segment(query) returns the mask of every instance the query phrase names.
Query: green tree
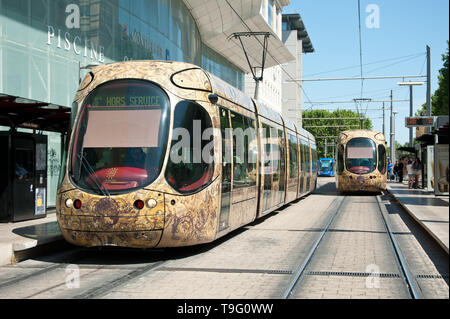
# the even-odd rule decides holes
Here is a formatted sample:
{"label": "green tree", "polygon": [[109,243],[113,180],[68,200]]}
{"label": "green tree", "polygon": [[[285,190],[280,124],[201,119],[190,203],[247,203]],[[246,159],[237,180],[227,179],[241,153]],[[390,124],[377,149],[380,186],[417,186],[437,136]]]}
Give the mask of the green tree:
{"label": "green tree", "polygon": [[[306,110],[302,112],[303,122],[303,128],[305,129],[315,136],[318,150],[318,157],[325,157],[325,137],[327,137],[328,151],[327,156],[331,157],[332,148],[331,145],[336,139],[340,132],[347,130],[358,129],[360,128],[360,117],[356,112],[348,110],[338,110],[334,111],[320,110]],[[373,125],[370,119],[366,118],[363,123],[365,129],[372,129]]]}
{"label": "green tree", "polygon": [[[435,116],[442,115],[449,115],[449,42],[447,39],[447,53],[442,54],[443,68],[440,69],[438,79],[439,87],[434,93],[431,98],[431,115]],[[423,104],[421,109],[417,111],[415,116],[426,115],[426,104]]]}

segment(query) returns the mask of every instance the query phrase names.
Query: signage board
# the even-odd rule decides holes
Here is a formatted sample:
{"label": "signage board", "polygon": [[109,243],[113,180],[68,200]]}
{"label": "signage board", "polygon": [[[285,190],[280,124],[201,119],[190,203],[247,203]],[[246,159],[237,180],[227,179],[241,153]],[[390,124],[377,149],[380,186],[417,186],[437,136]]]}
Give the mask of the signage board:
{"label": "signage board", "polygon": [[416,127],[432,127],[434,123],[434,117],[432,116],[428,116],[430,117],[406,117],[405,120],[405,125],[407,128]]}

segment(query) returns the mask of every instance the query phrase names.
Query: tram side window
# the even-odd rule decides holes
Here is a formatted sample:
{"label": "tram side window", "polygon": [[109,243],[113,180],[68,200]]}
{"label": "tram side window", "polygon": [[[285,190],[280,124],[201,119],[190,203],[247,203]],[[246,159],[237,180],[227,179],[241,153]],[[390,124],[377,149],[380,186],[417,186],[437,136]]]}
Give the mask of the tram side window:
{"label": "tram side window", "polygon": [[280,166],[281,156],[281,152],[279,142],[278,130],[275,128],[271,127],[270,129],[271,145],[271,166],[272,172],[274,175],[273,181],[278,181],[280,176],[279,175],[281,167]]}
{"label": "tram side window", "polygon": [[311,166],[310,151],[308,145],[306,141],[304,141],[305,159],[305,170],[308,172],[310,172]]}
{"label": "tram side window", "polygon": [[314,145],[313,144],[311,149],[312,157],[312,171],[313,173],[317,172],[317,157],[316,146]]}
{"label": "tram side window", "polygon": [[378,168],[381,174],[384,174],[386,171],[386,149],[384,145],[380,144],[378,147],[378,157],[379,155],[378,162]]}
{"label": "tram side window", "polygon": [[257,181],[257,167],[258,145],[256,135],[256,125],[255,120],[249,119],[251,118],[246,118],[248,135],[249,140],[248,145],[248,162],[247,166],[248,170],[248,177],[249,185],[252,186],[256,185]]}
{"label": "tram side window", "polygon": [[301,171],[304,172],[305,172],[306,168],[306,154],[304,142],[300,137],[300,145],[299,143],[301,150]]}
{"label": "tram side window", "polygon": [[343,172],[344,168],[344,156],[343,158],[344,152],[344,147],[343,145],[339,145],[338,150],[338,174],[341,174]]}
{"label": "tram side window", "polygon": [[289,147],[290,157],[289,161],[290,173],[290,178],[297,178],[298,174],[298,156],[297,149],[298,151],[297,145],[297,141],[296,137],[290,134],[288,135],[289,139]]}
{"label": "tram side window", "polygon": [[233,181],[234,187],[239,188],[254,185],[256,184],[256,155],[257,147],[256,136],[254,128],[254,121],[240,114],[234,112],[230,112],[231,116],[231,121],[233,132],[233,164],[234,162]]}
{"label": "tram side window", "polygon": [[284,131],[282,130],[278,130],[278,146],[280,151],[279,154],[279,161],[278,166],[282,174],[285,170],[285,152],[286,152],[285,148],[285,144]]}
{"label": "tram side window", "polygon": [[[214,167],[213,157],[214,151],[212,132],[208,135],[206,130],[212,128],[211,118],[205,109],[198,104],[190,101],[182,101],[176,105],[174,116],[174,134],[170,152],[170,156],[165,175],[168,182],[173,188],[181,193],[192,193],[199,190],[210,183],[213,175]],[[196,133],[200,126],[201,137],[201,142],[194,140],[199,138]],[[205,156],[205,150],[209,150],[209,156]],[[204,140],[205,134],[210,140]]]}

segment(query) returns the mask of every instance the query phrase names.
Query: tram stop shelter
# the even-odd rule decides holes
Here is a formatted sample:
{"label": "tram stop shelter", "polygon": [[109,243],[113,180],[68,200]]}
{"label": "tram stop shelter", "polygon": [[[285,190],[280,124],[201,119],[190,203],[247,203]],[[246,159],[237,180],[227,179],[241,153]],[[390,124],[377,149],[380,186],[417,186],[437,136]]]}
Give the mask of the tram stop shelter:
{"label": "tram stop shelter", "polygon": [[420,143],[416,145],[416,152],[421,159],[422,163],[422,187],[427,189],[430,192],[434,192],[435,195],[449,195],[449,166],[448,162],[449,152],[448,131],[449,121],[449,116],[433,116],[433,123],[430,130],[430,133],[416,134],[416,140]]}
{"label": "tram stop shelter", "polygon": [[[0,222],[13,222],[46,217],[46,206],[48,193],[47,188],[47,137],[43,131],[61,133],[61,148],[64,147],[64,140],[69,128],[71,112],[70,108],[30,100],[8,95],[0,95],[0,126],[11,128],[0,132],[0,148],[3,155],[0,159],[2,170],[0,174]],[[17,129],[32,129],[31,133],[25,133]]]}

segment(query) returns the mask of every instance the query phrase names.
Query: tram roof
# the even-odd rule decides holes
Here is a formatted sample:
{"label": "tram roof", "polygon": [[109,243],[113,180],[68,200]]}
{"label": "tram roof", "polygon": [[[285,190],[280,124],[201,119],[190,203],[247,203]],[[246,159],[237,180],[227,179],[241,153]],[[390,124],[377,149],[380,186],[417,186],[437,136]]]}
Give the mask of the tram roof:
{"label": "tram roof", "polygon": [[291,121],[287,118],[283,118],[284,122],[284,123],[286,127],[287,128],[293,131],[294,132],[296,132],[296,127],[292,121]]}
{"label": "tram roof", "polygon": [[254,104],[252,102],[251,98],[244,94],[243,92],[227,83],[213,74],[207,72],[208,76],[209,76],[213,92],[229,100],[255,113],[256,112]]}
{"label": "tram roof", "polygon": [[259,101],[253,100],[257,106],[259,115],[268,119],[280,125],[283,125],[283,121],[280,114]]}

